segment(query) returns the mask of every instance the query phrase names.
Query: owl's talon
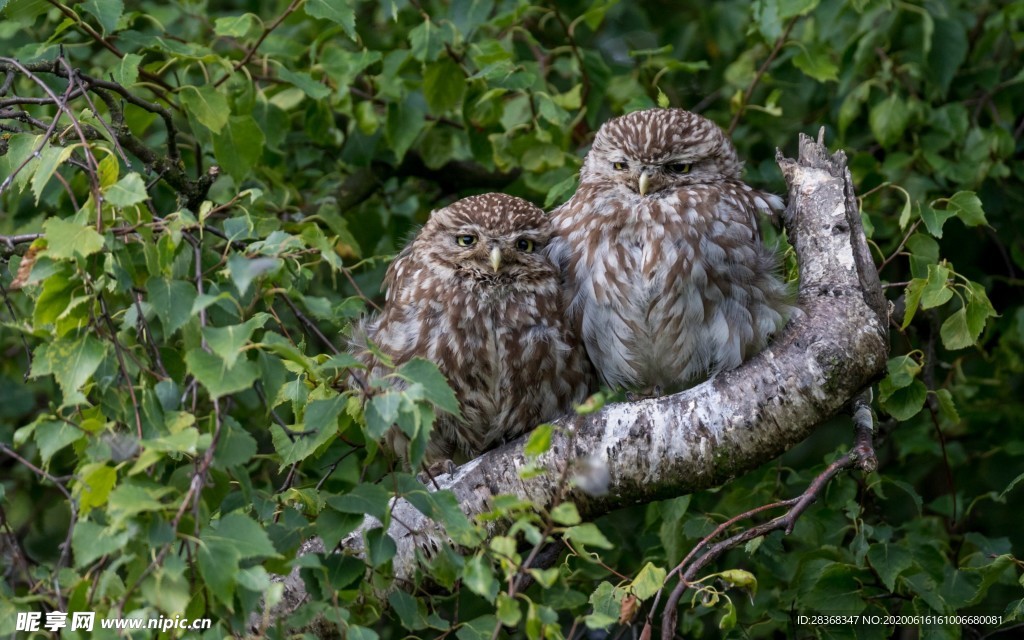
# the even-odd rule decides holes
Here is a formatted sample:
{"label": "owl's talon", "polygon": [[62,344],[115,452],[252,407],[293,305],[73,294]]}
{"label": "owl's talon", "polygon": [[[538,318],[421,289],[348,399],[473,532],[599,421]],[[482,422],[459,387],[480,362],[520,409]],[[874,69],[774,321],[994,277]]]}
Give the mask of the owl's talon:
{"label": "owl's talon", "polygon": [[450,459],[436,461],[429,466],[423,469],[417,476],[417,480],[425,485],[432,484],[438,489],[435,479],[438,476],[447,474],[448,475],[453,475],[458,466]]}

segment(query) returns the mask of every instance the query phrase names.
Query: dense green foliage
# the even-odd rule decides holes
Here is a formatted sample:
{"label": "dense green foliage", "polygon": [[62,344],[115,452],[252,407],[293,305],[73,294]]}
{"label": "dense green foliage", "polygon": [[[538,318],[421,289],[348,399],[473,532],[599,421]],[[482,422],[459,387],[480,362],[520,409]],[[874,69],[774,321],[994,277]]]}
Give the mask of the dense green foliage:
{"label": "dense green foliage", "polygon": [[[374,303],[386,262],[433,209],[467,194],[499,189],[550,207],[571,195],[585,147],[599,124],[613,115],[661,103],[698,110],[732,131],[752,184],[783,192],[774,149],[794,154],[797,134],[824,127],[830,147],[846,149],[893,316],[890,373],[877,387],[879,472],[837,477],[787,537],[779,531],[728,553],[709,572],[741,568],[757,578],[756,594],[724,589],[747,574],[711,580],[693,608],[684,596],[678,623],[684,636],[785,633],[803,613],[980,613],[1002,615],[1005,626],[1023,618],[1019,473],[1024,457],[1024,216],[1022,2],[778,0],[702,3],[529,2],[484,0],[85,2],[0,0],[0,286],[0,568],[0,636],[13,632],[16,611],[93,610],[105,615],[211,617],[214,637],[244,632],[249,616],[278,593],[269,576],[289,571],[301,540],[320,534],[331,547],[368,512],[388,522],[387,498],[401,494],[447,525],[461,548],[441,550],[424,568],[422,582],[382,597],[395,544],[379,529],[369,534],[368,580],[361,560],[329,555],[300,559],[312,598],[291,618],[267,621],[266,634],[285,634],[321,614],[351,637],[491,637],[496,628],[530,639],[618,626],[623,599],[635,600],[640,626],[667,572],[718,522],[798,492],[852,440],[848,420],[838,419],[784,458],[714,491],[612,513],[595,523],[581,523],[571,503],[544,514],[515,499],[495,505],[494,517],[514,518],[513,533],[487,542],[445,494],[428,494],[408,475],[393,474],[373,442],[394,421],[421,443],[435,414],[453,401],[435,368],[417,361],[395,373],[411,382],[404,392],[379,392],[364,410],[349,380],[354,362],[343,353],[348,325]],[[565,534],[562,558],[519,594],[515,577],[531,549],[555,532]],[[887,627],[803,627],[800,632],[885,637]],[[960,637],[961,625],[928,628],[936,636]]]}

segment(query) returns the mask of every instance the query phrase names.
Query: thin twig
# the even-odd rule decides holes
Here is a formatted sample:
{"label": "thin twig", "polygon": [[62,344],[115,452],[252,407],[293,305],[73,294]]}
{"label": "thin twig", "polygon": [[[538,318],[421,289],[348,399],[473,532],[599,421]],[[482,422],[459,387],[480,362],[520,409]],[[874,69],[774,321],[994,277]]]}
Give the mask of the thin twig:
{"label": "thin twig", "polygon": [[140,410],[139,405],[134,389],[134,384],[125,364],[124,358],[122,353],[123,347],[117,337],[117,331],[112,319],[108,311],[104,296],[100,293],[97,297],[100,303],[101,311],[102,316],[111,334],[111,339],[115,347],[115,352],[121,372],[127,386],[131,400],[134,413],[137,435],[140,440],[143,436]]}
{"label": "thin twig", "polygon": [[781,51],[793,27],[794,27],[800,16],[794,16],[789,22],[783,32],[777,39],[769,55],[756,72],[754,77],[744,93],[740,107],[734,115],[729,127],[726,133],[731,136],[734,131],[752,96],[754,90],[766,72],[768,68]]}
{"label": "thin twig", "polygon": [[[47,472],[34,465],[0,441],[0,452],[17,461],[41,478],[49,481],[63,494],[69,506],[70,514],[68,529],[58,561],[51,574],[56,581],[63,568],[67,566],[70,558],[72,535],[77,522],[78,514],[77,502],[73,498],[71,494],[61,481]],[[61,608],[65,610],[62,593],[59,584],[55,591]]]}
{"label": "thin twig", "polygon": [[241,60],[235,64],[231,71],[214,83],[213,87],[219,87],[231,77],[235,73],[245,66],[252,58],[261,45],[270,34],[292,13],[299,7],[303,0],[293,0],[282,14],[264,28],[264,30],[255,43],[247,51]]}
{"label": "thin twig", "polygon": [[[810,505],[814,503],[831,480],[845,470],[858,468],[865,472],[872,472],[878,467],[873,445],[873,433],[874,419],[871,412],[869,391],[857,396],[850,404],[855,430],[854,446],[845,454],[826,467],[824,471],[813,479],[805,491],[797,497],[753,509],[725,523],[698,543],[697,548],[707,547],[707,551],[699,555],[692,552],[673,570],[672,574],[681,574],[678,583],[670,594],[662,614],[661,640],[674,640],[679,602],[684,592],[693,585],[696,574],[728,550],[751,540],[779,530],[790,534],[797,521]],[[730,524],[768,509],[780,506],[790,506],[785,513],[767,522],[748,528],[712,545],[710,541],[724,531]],[[645,624],[645,628],[653,625],[653,606]]]}
{"label": "thin twig", "polygon": [[905,234],[898,246],[889,257],[885,259],[877,269],[879,273],[894,259],[898,256],[909,239],[921,223],[922,219],[917,219],[912,225]]}
{"label": "thin twig", "polygon": [[[205,483],[205,477],[212,464],[222,430],[223,423],[220,408],[219,400],[215,398],[213,402],[215,421],[215,426],[210,445],[199,462],[190,482],[189,487],[175,515],[169,525],[169,531],[176,532],[183,516],[193,501],[198,502],[198,497]],[[132,593],[153,570],[161,564],[173,545],[172,541],[164,544],[156,556],[145,569],[125,591],[115,610],[116,617],[120,617]]]}
{"label": "thin twig", "polygon": [[[96,31],[75,12],[56,0],[47,0],[47,2],[59,10],[95,41],[120,59],[124,58],[125,54],[109,41]],[[174,88],[158,76],[141,67],[139,67],[139,75],[167,92],[173,92]],[[150,88],[162,99],[168,100],[165,92]]]}

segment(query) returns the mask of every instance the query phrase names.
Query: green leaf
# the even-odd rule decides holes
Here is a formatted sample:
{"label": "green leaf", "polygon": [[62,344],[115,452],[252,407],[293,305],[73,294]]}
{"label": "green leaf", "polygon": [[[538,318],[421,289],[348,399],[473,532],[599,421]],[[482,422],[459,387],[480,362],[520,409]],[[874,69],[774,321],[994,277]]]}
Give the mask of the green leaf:
{"label": "green leaf", "polygon": [[530,575],[542,589],[549,589],[555,585],[560,575],[560,570],[557,566],[549,569],[538,569],[532,568],[528,570]]}
{"label": "green leaf", "polygon": [[929,233],[937,238],[942,238],[943,234],[942,228],[946,220],[954,216],[956,212],[951,208],[938,210],[929,205],[921,204],[921,216]]}
{"label": "green leaf", "polygon": [[129,530],[118,531],[115,527],[105,527],[87,520],[79,520],[72,535],[72,546],[75,566],[81,568],[89,565],[96,560],[103,556],[112,554],[124,548],[133,533]]}
{"label": "green leaf", "polygon": [[410,50],[414,58],[422,62],[428,62],[436,60],[446,44],[450,44],[454,38],[454,27],[449,23],[435,23],[428,17],[424,17],[421,23],[409,32]]}
{"label": "green leaf", "polygon": [[[258,448],[256,439],[232,419],[228,416],[224,421],[222,431],[214,457],[214,464],[216,468],[223,469],[239,466],[247,463],[256,455]],[[184,414],[190,417],[192,414]]]}
{"label": "green leaf", "polygon": [[658,592],[664,584],[667,574],[666,570],[648,561],[629,585],[628,590],[641,601],[648,599]]}
{"label": "green leaf", "polygon": [[945,97],[958,70],[966,58],[969,48],[966,24],[952,17],[948,18],[935,17],[934,22],[934,32],[933,39],[939,46],[932,46],[927,53],[927,75],[937,89],[937,93],[940,98]]}
{"label": "green leaf", "polygon": [[567,529],[564,534],[565,539],[580,545],[608,549],[614,548],[614,545],[607,539],[596,525],[592,523],[585,523]]}
{"label": "green leaf", "polygon": [[172,280],[160,277],[151,277],[146,283],[146,289],[149,302],[159,318],[164,330],[164,339],[168,338],[192,317],[192,310],[197,294],[193,283],[180,280]]}
{"label": "green leaf", "polygon": [[330,88],[314,79],[309,73],[300,71],[292,71],[284,67],[280,67],[277,71],[279,77],[283,80],[294,85],[301,90],[310,98],[314,100],[321,100],[327,97],[331,92]]}
{"label": "green leaf", "polygon": [[197,87],[190,85],[182,86],[178,94],[183,107],[189,114],[215,134],[219,133],[228,122],[230,114],[230,109],[226,97],[212,86],[205,86]]}
{"label": "green leaf", "polygon": [[193,375],[199,383],[205,387],[212,398],[218,398],[251,388],[253,384],[259,376],[259,370],[256,365],[243,358],[230,367],[220,358],[197,347],[186,352],[185,360],[189,373]]}
{"label": "green leaf", "polygon": [[921,233],[913,233],[907,241],[906,247],[911,252],[910,263],[912,275],[916,278],[927,279],[927,270],[929,265],[937,264],[939,260],[939,246],[935,239],[929,235]]}
{"label": "green leaf", "polygon": [[115,469],[102,463],[94,463],[83,466],[77,473],[77,479],[72,486],[73,494],[78,497],[81,516],[86,515],[91,509],[104,506],[117,479],[117,473]]}
{"label": "green leaf", "polygon": [[954,350],[966,348],[975,344],[976,336],[972,336],[968,323],[966,309],[962,307],[944,321],[940,329],[940,334],[943,344],[947,349]]}
{"label": "green leaf", "polygon": [[391,494],[382,485],[368,484],[359,484],[352,491],[345,495],[328,497],[327,503],[338,512],[373,516],[383,523],[386,519]]}
{"label": "green leaf", "polygon": [[109,507],[108,512],[114,524],[123,524],[125,520],[142,513],[162,510],[165,506],[159,499],[175,490],[168,487],[156,488],[146,488],[133,483],[129,480],[120,485],[110,493],[108,503]]}
{"label": "green leaf", "polygon": [[898,222],[901,230],[906,228],[910,220],[912,209],[912,202],[909,193],[901,187],[897,185],[889,185],[893,188],[901,192],[904,198],[904,204]]}
{"label": "green leaf", "polygon": [[104,195],[105,200],[116,207],[123,208],[135,205],[144,201],[149,197],[146,191],[144,182],[141,176],[135,172],[131,172],[126,175],[117,182],[105,190]]}
{"label": "green leaf", "polygon": [[202,529],[198,554],[198,563],[200,572],[211,591],[221,602],[231,607],[239,570],[240,561],[251,558],[279,558],[265,530],[255,521],[243,514],[235,512],[223,517],[215,528],[211,526]]}
{"label": "green leaf", "polygon": [[920,372],[922,368],[921,364],[913,357],[909,355],[902,355],[890,359],[887,364],[888,379],[894,389],[904,388],[910,385]]}
{"label": "green leaf", "polygon": [[123,0],[87,0],[81,4],[83,9],[91,14],[95,17],[102,28],[104,35],[108,35],[115,31],[118,23],[124,10]]}
{"label": "green leaf", "polygon": [[912,320],[919,306],[927,281],[925,278],[913,278],[907,286],[905,292],[905,305],[904,318],[900,329],[906,329]]}
{"label": "green leaf", "polygon": [[388,392],[383,394],[373,396],[366,407],[365,415],[367,427],[367,434],[371,439],[380,440],[397,420],[402,398],[401,394],[397,392]]}
{"label": "green leaf", "polygon": [[39,155],[38,164],[33,175],[32,190],[35,196],[35,203],[38,205],[44,188],[59,166],[69,159],[77,145],[71,145],[64,147],[51,144],[47,144]]}
{"label": "green leaf", "polygon": [[224,327],[203,327],[202,332],[211,350],[222,359],[227,367],[232,367],[243,352],[244,348],[249,342],[254,331],[264,325],[270,316],[265,313],[259,313],[243,323]]}
{"label": "green leaf", "polygon": [[243,255],[235,254],[228,257],[228,271],[233,282],[241,295],[245,295],[252,281],[263,274],[277,270],[281,265],[281,259],[264,257],[254,258],[248,258]]}
{"label": "green leaf", "polygon": [[987,224],[981,201],[973,191],[961,191],[956,193],[946,201],[947,206],[947,210],[951,210],[966,226],[971,227]]}
{"label": "green leaf", "polygon": [[726,600],[724,607],[725,612],[718,624],[719,629],[728,631],[735,627],[737,623],[737,612],[735,606],[731,600]]}
{"label": "green leaf", "polygon": [[608,582],[602,582],[590,596],[589,600],[594,612],[585,618],[586,627],[593,629],[604,628],[616,622],[620,611],[623,598],[626,594],[625,590],[614,586]]}
{"label": "green leaf", "polygon": [[350,417],[342,413],[348,401],[346,397],[338,395],[328,399],[313,400],[307,405],[303,423],[296,426],[305,433],[290,440],[282,428],[276,425],[271,426],[271,433],[275,449],[280,456],[282,467],[305,459],[337,436],[339,418],[348,421]]}
{"label": "green leaf", "polygon": [[213,138],[214,151],[217,163],[221,167],[239,183],[246,178],[262,157],[265,144],[265,136],[258,123],[249,115],[230,117],[225,128]]}
{"label": "green leaf", "polygon": [[402,497],[409,501],[419,511],[437,522],[443,524],[447,533],[456,543],[468,547],[472,547],[479,543],[480,538],[478,533],[469,519],[463,512],[457,499],[454,494],[448,491],[442,491],[430,492],[426,491],[422,484],[405,474],[401,474],[396,477],[400,480],[399,488]]}
{"label": "green leaf", "polygon": [[[321,558],[322,563],[327,571],[327,580],[331,587],[337,590],[345,589],[364,576],[366,572],[366,566],[361,559],[339,554],[329,554]],[[333,549],[335,545],[329,545],[326,549]]]}
{"label": "green leaf", "polygon": [[800,582],[801,605],[809,610],[839,614],[857,614],[864,610],[866,604],[863,599],[864,592],[854,567],[842,563],[818,561],[821,569],[809,571]]}
{"label": "green leaf", "polygon": [[443,411],[457,417],[460,417],[460,408],[455,395],[444,376],[433,362],[419,357],[415,357],[400,367],[396,373],[400,377],[408,382],[422,385],[426,399]]}
{"label": "green leaf", "polygon": [[514,627],[518,625],[522,618],[522,611],[519,602],[514,598],[505,593],[499,593],[497,597],[497,606],[496,611],[497,617],[503,625],[510,627]]}
{"label": "green leaf", "polygon": [[[882,408],[899,421],[906,421],[916,415],[922,408],[927,397],[927,387],[919,380],[914,380],[911,384],[903,388],[892,390],[886,398],[880,401]],[[880,390],[880,396],[883,395]]]}
{"label": "green leaf", "polygon": [[909,552],[899,546],[881,543],[872,545],[868,551],[867,558],[889,591],[895,594],[896,590],[896,579],[905,571],[914,565],[913,557]]}
{"label": "green leaf", "polygon": [[42,281],[42,288],[33,311],[33,322],[37,325],[46,325],[55,323],[60,316],[66,311],[74,294],[81,284],[68,279],[64,272],[56,272]]}
{"label": "green leaf", "polygon": [[546,452],[550,449],[554,430],[554,426],[550,424],[541,424],[530,433],[526,446],[524,448],[524,455],[531,457],[536,457]]}
{"label": "green leaf", "polygon": [[486,614],[473,619],[461,625],[456,634],[457,640],[489,640],[495,627],[498,623],[497,616],[490,614]]}
{"label": "green leaf", "polygon": [[921,301],[921,309],[928,309],[940,306],[949,301],[954,296],[953,291],[948,283],[951,273],[950,269],[942,265],[929,265],[927,282],[922,292]]}
{"label": "green leaf", "polygon": [[940,389],[935,392],[938,402],[940,414],[952,423],[955,424],[960,422],[960,417],[956,408],[955,402],[949,390],[945,389]]}
{"label": "green leaf", "polygon": [[403,591],[396,589],[387,596],[392,609],[398,616],[402,626],[410,631],[414,631],[427,628],[426,607],[422,599],[418,599]]}
{"label": "green leaf", "polygon": [[498,592],[498,583],[493,573],[491,565],[480,555],[475,555],[466,562],[462,574],[463,584],[474,593],[484,598],[489,602],[494,603]]}
{"label": "green leaf", "polygon": [[803,15],[807,15],[815,9],[819,4],[820,0],[778,0],[778,10],[780,19],[786,19],[797,16]]}
{"label": "green leaf", "polygon": [[53,375],[60,387],[63,394],[62,406],[69,406],[87,402],[86,398],[79,390],[88,381],[106,356],[107,344],[90,335],[84,335],[75,341],[63,338],[47,344],[40,345],[34,350],[30,377],[35,378],[44,375]]}
{"label": "green leaf", "polygon": [[[326,508],[318,516],[315,523],[316,531],[323,541],[326,549],[334,549],[341,540],[364,522],[364,514],[356,514],[342,513],[332,508]],[[341,585],[336,588],[342,588],[347,585]],[[362,568],[362,562],[358,563]]]}
{"label": "green leaf", "polygon": [[458,64],[446,57],[427,65],[423,77],[423,93],[430,111],[436,114],[441,114],[461,105],[467,85],[465,76]]}
{"label": "green leaf", "polygon": [[[143,60],[143,56],[134,53],[130,53],[125,55],[112,69],[113,80],[124,87],[129,88],[136,83],[139,73],[139,67]],[[117,160],[116,156],[109,156],[105,159],[112,159],[116,168]]]}
{"label": "green leaf", "polygon": [[50,461],[55,453],[67,446],[83,438],[85,434],[81,429],[64,421],[43,421],[36,424],[33,435],[39,449],[44,468],[48,468]]}
{"label": "green leaf", "polygon": [[102,250],[104,245],[104,237],[93,228],[56,217],[50,217],[43,224],[43,230],[47,243],[46,255],[56,260],[66,260],[78,257],[86,257]]}
{"label": "green leaf", "polygon": [[383,528],[376,528],[365,532],[366,548],[371,566],[375,567],[379,567],[390,561],[397,554],[397,547],[395,542],[387,533]]}
{"label": "green leaf", "polygon": [[988,318],[998,316],[990,301],[984,288],[981,284],[972,281],[967,284],[968,297],[966,303],[966,309],[968,329],[974,341],[977,341],[984,329]]}
{"label": "green leaf", "polygon": [[580,524],[581,518],[575,504],[571,502],[563,502],[555,507],[551,512],[551,517],[554,522],[558,524],[570,526]]}
{"label": "green leaf", "polygon": [[834,81],[838,79],[839,66],[832,60],[832,49],[821,46],[804,46],[792,60],[794,65],[806,75],[820,82]]}
{"label": "green leaf", "polygon": [[230,16],[217,18],[214,23],[214,31],[216,35],[237,38],[243,38],[252,30],[261,24],[259,17],[251,13],[247,13],[237,16]]}
{"label": "green leaf", "polygon": [[348,37],[355,39],[355,15],[354,4],[348,0],[308,0],[304,5],[305,12],[312,17],[326,19],[340,25]]}
{"label": "green leaf", "polygon": [[897,93],[893,93],[887,98],[872,107],[869,114],[869,126],[877,141],[884,147],[888,148],[900,140],[909,122],[910,113],[904,100]]}
{"label": "green leaf", "polygon": [[425,106],[422,99],[411,98],[399,103],[390,103],[387,108],[387,117],[385,125],[385,138],[398,161],[402,160],[408,150],[424,128]]}
{"label": "green leaf", "polygon": [[665,109],[670,107],[670,101],[667,95],[663,91],[659,86],[656,101],[659,107]]}

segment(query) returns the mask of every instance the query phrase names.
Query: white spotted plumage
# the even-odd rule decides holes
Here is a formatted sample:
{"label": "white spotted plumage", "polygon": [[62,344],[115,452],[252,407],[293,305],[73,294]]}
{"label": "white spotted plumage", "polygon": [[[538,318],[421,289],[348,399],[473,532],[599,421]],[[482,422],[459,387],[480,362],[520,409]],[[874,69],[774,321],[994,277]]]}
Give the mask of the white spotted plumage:
{"label": "white spotted plumage", "polygon": [[740,180],[741,164],[730,141],[716,124],[696,114],[677,109],[651,109],[616,118],[602,126],[585,161],[579,189],[568,202],[553,213],[557,236],[549,249],[566,271],[570,313],[577,323],[589,355],[603,381],[614,388],[679,390],[725,369],[733,368],[762,348],[791,310],[789,288],[779,279],[777,256],[759,240],[758,215],[781,210],[781,198],[753,189]]}

